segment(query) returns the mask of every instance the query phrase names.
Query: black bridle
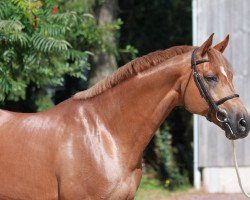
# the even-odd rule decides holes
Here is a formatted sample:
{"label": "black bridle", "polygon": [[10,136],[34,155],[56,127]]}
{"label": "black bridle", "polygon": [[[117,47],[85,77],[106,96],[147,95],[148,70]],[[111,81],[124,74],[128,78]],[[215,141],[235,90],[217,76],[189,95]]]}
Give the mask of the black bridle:
{"label": "black bridle", "polygon": [[211,115],[212,111],[214,111],[216,115],[217,120],[231,129],[231,127],[229,123],[228,115],[227,115],[226,111],[223,110],[219,108],[219,104],[220,105],[231,99],[238,97],[240,96],[237,94],[233,94],[225,97],[219,100],[215,101],[209,92],[205,85],[204,79],[202,78],[197,69],[197,65],[198,65],[205,62],[209,62],[210,61],[206,59],[196,60],[196,53],[198,49],[199,48],[197,48],[193,50],[191,58],[191,65],[193,73],[193,75],[196,85],[198,88],[201,96],[205,99],[209,106],[209,109],[206,117],[210,122],[211,120]]}

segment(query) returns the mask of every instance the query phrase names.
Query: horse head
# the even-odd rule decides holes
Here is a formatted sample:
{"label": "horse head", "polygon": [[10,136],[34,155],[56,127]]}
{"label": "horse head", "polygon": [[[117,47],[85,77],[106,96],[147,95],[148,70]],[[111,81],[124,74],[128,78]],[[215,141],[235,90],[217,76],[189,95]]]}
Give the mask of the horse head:
{"label": "horse head", "polygon": [[246,137],[248,135],[250,124],[250,118],[248,113],[240,99],[238,94],[235,93],[233,82],[233,75],[232,68],[227,60],[223,55],[223,53],[228,44],[229,39],[229,35],[221,42],[213,47],[212,48],[213,34],[199,47],[195,49],[192,54],[191,65],[192,71],[185,90],[184,102],[186,107],[190,112],[206,116],[208,120],[213,122],[224,130],[227,138],[233,140]]}

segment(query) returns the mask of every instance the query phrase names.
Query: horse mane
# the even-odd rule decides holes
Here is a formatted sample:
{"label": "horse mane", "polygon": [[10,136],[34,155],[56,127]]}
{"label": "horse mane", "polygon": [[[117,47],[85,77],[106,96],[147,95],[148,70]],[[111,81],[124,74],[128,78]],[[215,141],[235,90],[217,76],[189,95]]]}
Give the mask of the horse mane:
{"label": "horse mane", "polygon": [[84,91],[79,92],[74,95],[73,98],[75,100],[83,100],[91,98],[102,93],[108,89],[112,88],[128,79],[137,75],[137,74],[150,68],[156,66],[166,60],[176,56],[188,52],[194,47],[185,45],[183,46],[175,46],[165,50],[159,50],[137,58],[133,60],[121,67],[112,74],[99,82],[92,87]]}

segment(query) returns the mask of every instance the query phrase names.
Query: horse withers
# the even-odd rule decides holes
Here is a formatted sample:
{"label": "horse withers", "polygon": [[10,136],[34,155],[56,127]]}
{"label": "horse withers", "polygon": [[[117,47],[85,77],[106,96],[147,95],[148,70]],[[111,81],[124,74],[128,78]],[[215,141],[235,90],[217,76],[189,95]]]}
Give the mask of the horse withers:
{"label": "horse withers", "polygon": [[142,153],[158,128],[172,109],[177,106],[183,106],[190,112],[205,116],[214,123],[224,129],[229,139],[235,139],[247,136],[249,129],[249,116],[233,87],[232,80],[233,76],[232,69],[222,54],[228,43],[228,37],[212,48],[212,35],[198,48],[191,46],[178,46],[162,51],[157,51],[131,61],[113,74],[86,91],[80,92],[48,111],[31,114],[17,113],[0,110],[0,200],[42,200],[63,199],[67,200],[98,199],[116,200],[121,199],[133,199],[141,179],[142,165]]}

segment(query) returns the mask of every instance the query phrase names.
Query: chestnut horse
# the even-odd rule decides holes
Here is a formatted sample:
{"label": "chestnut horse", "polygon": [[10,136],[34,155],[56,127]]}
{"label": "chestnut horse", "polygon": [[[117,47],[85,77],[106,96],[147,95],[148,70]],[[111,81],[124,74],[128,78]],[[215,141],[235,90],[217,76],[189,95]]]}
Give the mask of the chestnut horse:
{"label": "chestnut horse", "polygon": [[[232,81],[233,76],[231,67],[222,54],[228,43],[228,37],[212,48],[212,35],[193,53],[195,47],[189,46],[178,46],[162,51],[158,51],[136,59],[123,66],[113,74],[86,91],[79,92],[69,99],[47,111],[34,114],[17,113],[1,110],[0,115],[0,200],[42,200],[63,199],[67,200],[102,199],[116,200],[121,199],[133,199],[140,182],[142,169],[141,163],[144,150],[158,128],[172,109],[177,106],[183,106],[190,112],[205,116],[209,114],[211,121],[224,129],[228,138],[235,139],[247,136],[249,129],[249,116],[241,101],[235,93]],[[202,85],[207,90],[203,99],[199,93],[198,84]],[[211,108],[207,95],[215,102],[220,111]],[[203,83],[198,83],[194,76],[196,71]],[[191,66],[191,56],[193,60]]]}

